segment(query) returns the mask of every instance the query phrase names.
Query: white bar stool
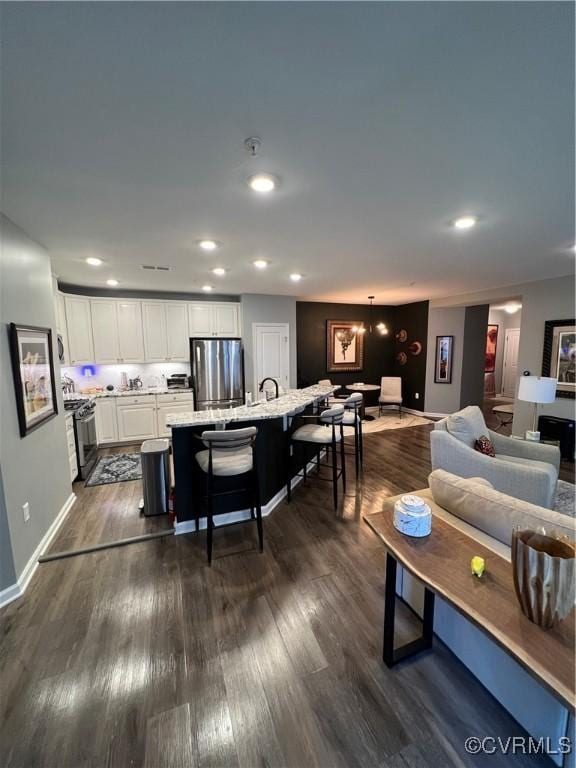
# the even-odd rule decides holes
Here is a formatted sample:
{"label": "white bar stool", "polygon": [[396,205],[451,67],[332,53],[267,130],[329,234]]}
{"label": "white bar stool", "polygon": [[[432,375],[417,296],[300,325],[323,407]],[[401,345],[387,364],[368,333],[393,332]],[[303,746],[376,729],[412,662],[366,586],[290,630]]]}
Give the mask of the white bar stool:
{"label": "white bar stool", "polygon": [[[239,488],[232,491],[215,491],[217,478],[230,477],[245,475],[250,487],[244,489],[251,492],[250,510],[252,519],[256,519],[260,552],[263,552],[263,532],[258,474],[255,456],[255,446],[257,434],[257,427],[247,427],[243,429],[204,431],[199,438],[208,449],[196,453],[195,459],[200,468],[207,476],[207,546],[208,564],[212,562],[213,516],[213,499],[217,496],[224,496],[230,493],[238,493]],[[199,528],[199,510],[197,506],[196,527]],[[256,516],[253,515],[256,508]]]}

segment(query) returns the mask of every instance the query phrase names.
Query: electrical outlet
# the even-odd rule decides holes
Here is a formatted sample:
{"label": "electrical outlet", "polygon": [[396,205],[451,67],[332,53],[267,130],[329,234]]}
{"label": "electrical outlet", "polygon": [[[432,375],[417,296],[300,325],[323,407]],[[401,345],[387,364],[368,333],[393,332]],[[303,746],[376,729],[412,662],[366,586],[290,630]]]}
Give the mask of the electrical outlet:
{"label": "electrical outlet", "polygon": [[419,392],[415,393],[415,399],[418,400],[419,398],[419,393],[417,393]]}
{"label": "electrical outlet", "polygon": [[24,521],[27,522],[30,520],[30,509],[29,502],[26,502],[22,507],[23,511]]}

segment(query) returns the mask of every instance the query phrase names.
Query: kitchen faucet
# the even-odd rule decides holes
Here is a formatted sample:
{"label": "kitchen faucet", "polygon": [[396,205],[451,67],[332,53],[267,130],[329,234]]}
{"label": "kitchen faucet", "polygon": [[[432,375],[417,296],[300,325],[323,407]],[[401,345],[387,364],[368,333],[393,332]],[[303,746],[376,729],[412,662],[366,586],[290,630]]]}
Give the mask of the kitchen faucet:
{"label": "kitchen faucet", "polygon": [[259,386],[259,390],[261,393],[264,389],[264,384],[268,381],[274,382],[273,383],[275,387],[275,398],[278,399],[279,397],[279,389],[277,381],[274,378],[270,377],[265,377],[261,382]]}

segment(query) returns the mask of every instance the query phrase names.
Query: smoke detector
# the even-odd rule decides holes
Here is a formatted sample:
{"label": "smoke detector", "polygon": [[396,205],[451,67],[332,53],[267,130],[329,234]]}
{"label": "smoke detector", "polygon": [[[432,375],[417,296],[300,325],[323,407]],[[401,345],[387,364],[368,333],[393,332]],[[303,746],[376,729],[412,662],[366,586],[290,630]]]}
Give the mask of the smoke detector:
{"label": "smoke detector", "polygon": [[252,157],[256,157],[260,154],[260,150],[262,145],[262,140],[258,137],[250,137],[244,140],[244,146],[248,154]]}

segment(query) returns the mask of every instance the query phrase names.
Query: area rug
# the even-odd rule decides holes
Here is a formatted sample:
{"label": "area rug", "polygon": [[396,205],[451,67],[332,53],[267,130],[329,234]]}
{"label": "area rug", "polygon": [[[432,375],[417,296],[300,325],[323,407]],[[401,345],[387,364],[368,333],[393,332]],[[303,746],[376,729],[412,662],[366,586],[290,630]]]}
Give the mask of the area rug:
{"label": "area rug", "polygon": [[137,480],[142,478],[140,454],[136,453],[119,453],[101,457],[98,461],[90,476],[86,482],[86,486],[95,486]]}
{"label": "area rug", "polygon": [[[362,428],[363,434],[367,434],[379,432],[385,430],[406,428],[433,423],[430,419],[410,413],[404,412],[401,419],[397,409],[393,410],[383,411],[382,416],[379,416],[379,410],[377,406],[375,407],[367,407],[365,410],[367,415],[373,416],[374,420],[362,421]],[[345,435],[353,434],[353,428],[345,428]]]}
{"label": "area rug", "polygon": [[553,509],[561,513],[574,517],[576,516],[576,486],[573,484],[562,480],[558,480],[555,500]]}

